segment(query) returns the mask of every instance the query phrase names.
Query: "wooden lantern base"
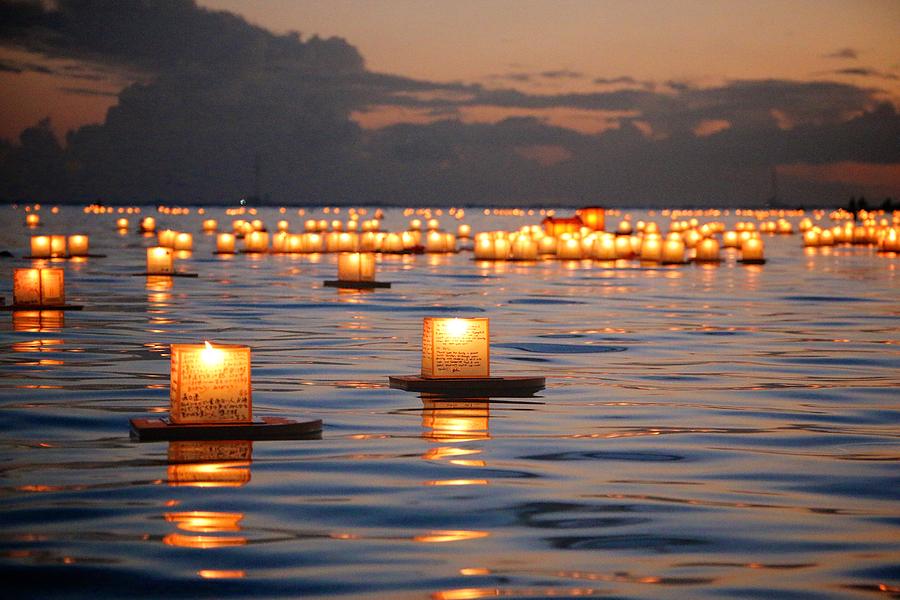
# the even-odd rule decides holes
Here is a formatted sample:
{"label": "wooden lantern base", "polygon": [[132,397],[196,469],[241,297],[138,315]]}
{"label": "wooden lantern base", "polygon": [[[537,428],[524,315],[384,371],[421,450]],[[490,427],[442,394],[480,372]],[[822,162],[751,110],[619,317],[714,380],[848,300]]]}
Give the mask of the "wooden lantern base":
{"label": "wooden lantern base", "polygon": [[546,377],[502,377],[498,376],[479,378],[427,378],[416,375],[407,375],[403,376],[389,376],[390,387],[407,391],[433,393],[446,396],[461,397],[480,397],[507,396],[517,397],[530,396],[546,387]]}
{"label": "wooden lantern base", "polygon": [[684,260],[678,261],[667,261],[663,260],[660,264],[665,265],[683,265],[688,264],[689,261]]}
{"label": "wooden lantern base", "polygon": [[234,255],[238,253],[233,251],[231,252],[215,251],[214,250],[213,255]]}
{"label": "wooden lantern base", "polygon": [[174,424],[162,418],[148,419],[137,418],[130,420],[131,429],[130,434],[132,439],[139,442],[201,440],[287,440],[308,438],[321,433],[323,425],[321,419],[304,420],[300,421],[278,417],[264,417],[249,423],[221,424]]}
{"label": "wooden lantern base", "polygon": [[178,277],[195,278],[200,277],[198,273],[181,272],[165,273],[160,274],[158,273],[142,272],[140,273],[132,273],[131,276],[141,276],[164,277]]}
{"label": "wooden lantern base", "polygon": [[16,304],[8,305],[0,303],[0,311],[61,311],[82,310],[84,305],[71,305],[67,304],[63,305],[53,306],[19,305]]}
{"label": "wooden lantern base", "polygon": [[45,257],[34,256],[30,255],[26,255],[22,257],[23,259],[42,260],[66,260],[80,258],[105,258],[108,256],[104,254],[92,254],[88,254],[70,255],[59,256]]}
{"label": "wooden lantern base", "polygon": [[389,282],[367,281],[353,281],[331,280],[327,280],[322,283],[327,287],[331,287],[349,289],[365,289],[386,288],[390,288],[392,284]]}
{"label": "wooden lantern base", "polygon": [[756,265],[766,264],[766,259],[740,259],[736,261],[741,264]]}
{"label": "wooden lantern base", "polygon": [[695,258],[691,261],[696,264],[720,264],[722,261],[722,259],[699,259]]}

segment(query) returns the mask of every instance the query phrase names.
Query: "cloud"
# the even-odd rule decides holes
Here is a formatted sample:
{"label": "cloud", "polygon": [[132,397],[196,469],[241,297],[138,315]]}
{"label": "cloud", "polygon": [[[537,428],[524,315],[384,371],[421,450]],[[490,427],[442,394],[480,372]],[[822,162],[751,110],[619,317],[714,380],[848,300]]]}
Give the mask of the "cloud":
{"label": "cloud", "polygon": [[844,75],[879,78],[889,80],[896,80],[900,79],[897,75],[887,72],[883,72],[869,68],[860,67],[856,68],[848,68],[831,71],[830,73],[840,75]]}
{"label": "cloud", "polygon": [[[261,187],[273,202],[521,203],[525,202],[572,203],[586,197],[632,204],[750,204],[767,197],[770,168],[776,164],[900,163],[900,115],[876,90],[828,81],[738,80],[710,87],[672,81],[659,88],[626,76],[593,80],[599,85],[626,86],[587,93],[541,94],[455,82],[436,82],[368,71],[359,52],[344,40],[271,33],[234,15],[202,9],[189,0],[144,1],[58,0],[54,3],[0,1],[0,43],[32,54],[36,66],[49,59],[60,77],[130,80],[102,124],[83,127],[58,144],[46,122],[26,130],[16,144],[6,144],[0,152],[0,197],[42,197],[120,201],[225,202],[253,190],[254,162],[261,165]],[[600,134],[551,125],[545,114],[569,110],[612,121]],[[424,116],[418,123],[383,120],[383,127],[363,129],[360,116],[379,109]],[[497,76],[512,81],[574,78],[582,74],[562,70]],[[790,192],[797,199],[823,200],[818,187],[798,178]],[[484,108],[510,117],[465,123],[464,115]],[[61,85],[69,94],[103,94],[98,88]]]}
{"label": "cloud", "polygon": [[554,70],[544,71],[540,73],[540,76],[546,79],[579,79],[585,77],[582,73],[564,69]]}
{"label": "cloud", "polygon": [[834,51],[828,54],[823,55],[823,58],[840,59],[854,59],[854,60],[858,58],[858,52],[852,48],[846,47]]}
{"label": "cloud", "polygon": [[111,92],[103,90],[98,90],[89,88],[69,87],[60,87],[59,90],[71,95],[95,96],[118,97],[118,93]]}

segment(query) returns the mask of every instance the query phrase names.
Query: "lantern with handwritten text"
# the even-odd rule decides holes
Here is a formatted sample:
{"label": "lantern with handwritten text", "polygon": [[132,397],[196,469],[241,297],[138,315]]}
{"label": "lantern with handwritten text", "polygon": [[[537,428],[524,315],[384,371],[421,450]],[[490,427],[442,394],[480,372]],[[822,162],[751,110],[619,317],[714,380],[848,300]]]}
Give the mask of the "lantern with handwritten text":
{"label": "lantern with handwritten text", "polygon": [[249,423],[252,419],[250,347],[242,345],[220,344],[213,345],[206,341],[204,344],[171,344],[170,394],[170,421],[175,424],[231,423]]}
{"label": "lantern with handwritten text", "polygon": [[64,270],[59,268],[15,268],[14,273],[14,305],[19,306],[51,307],[65,305]]}
{"label": "lantern with handwritten text", "polygon": [[146,272],[152,275],[168,275],[174,273],[174,262],[172,249],[158,246],[147,249]]}
{"label": "lantern with handwritten text", "polygon": [[490,376],[489,357],[489,320],[485,318],[451,318],[425,317],[423,321],[423,333],[421,375],[427,378],[482,378]]}

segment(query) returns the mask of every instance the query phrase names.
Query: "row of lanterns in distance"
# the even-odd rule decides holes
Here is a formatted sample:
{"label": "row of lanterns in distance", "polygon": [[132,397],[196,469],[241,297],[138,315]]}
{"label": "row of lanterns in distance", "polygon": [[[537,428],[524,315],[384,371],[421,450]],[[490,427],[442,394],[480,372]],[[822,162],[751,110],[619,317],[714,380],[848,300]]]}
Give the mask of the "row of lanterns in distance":
{"label": "row of lanterns in distance", "polygon": [[800,224],[800,229],[803,234],[803,246],[808,247],[827,247],[839,244],[876,245],[879,252],[900,252],[900,214],[896,213],[891,223],[885,218],[878,220],[870,218],[858,223],[847,221],[842,225],[835,225],[829,228],[815,225],[808,219],[804,219]]}
{"label": "row of lanterns in distance", "polygon": [[[458,236],[438,230],[439,222],[433,219],[428,222],[428,232],[423,234],[421,220],[413,219],[407,232],[393,233],[379,231],[381,222],[375,218],[363,222],[360,234],[356,222],[347,223],[346,232],[342,221],[331,221],[330,230],[328,221],[307,220],[304,233],[289,233],[289,222],[283,220],[278,223],[278,231],[270,236],[261,220],[248,221],[236,220],[232,223],[233,233],[218,233],[216,243],[216,252],[222,254],[235,253],[237,239],[243,239],[243,251],[254,253],[306,253],[367,251],[371,252],[406,253],[421,249],[427,252],[455,252]],[[193,240],[191,233],[163,230],[157,233],[159,247],[181,250],[192,250]],[[145,217],[141,223],[141,232],[150,233],[155,230],[156,224],[152,217]],[[214,219],[203,221],[203,230],[208,233],[216,232],[218,225]],[[471,227],[465,223],[458,227],[457,234],[465,240],[471,235]],[[117,224],[120,229],[127,229],[128,224],[121,219]]]}
{"label": "row of lanterns in distance", "polygon": [[[671,230],[664,239],[655,223],[641,224],[641,230],[637,234],[621,232],[617,234],[583,228],[578,231],[563,232],[557,236],[549,235],[537,225],[526,226],[516,232],[499,231],[479,233],[475,239],[474,253],[477,260],[536,260],[541,257],[552,256],[562,260],[596,259],[606,261],[637,258],[643,261],[670,264],[684,264],[686,251],[691,250],[695,261],[716,262],[720,260],[720,244],[713,235],[722,230],[704,226],[704,234],[694,228],[683,232]],[[740,248],[743,260],[763,260],[763,243],[757,231],[745,230],[740,232],[730,231],[724,233],[724,246]]]}

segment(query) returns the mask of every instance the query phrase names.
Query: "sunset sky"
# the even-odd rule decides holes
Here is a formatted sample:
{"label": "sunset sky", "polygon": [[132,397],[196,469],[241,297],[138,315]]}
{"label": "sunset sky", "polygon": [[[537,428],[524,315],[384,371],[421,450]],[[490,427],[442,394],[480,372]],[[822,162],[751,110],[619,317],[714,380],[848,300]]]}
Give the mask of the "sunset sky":
{"label": "sunset sky", "polygon": [[[900,164],[888,138],[861,152],[837,150],[839,144],[872,129],[893,133],[898,118],[884,107],[900,107],[900,3],[893,0],[732,2],[699,1],[461,0],[450,2],[411,0],[358,1],[220,0],[161,2],[132,22],[129,3],[59,2],[62,12],[41,12],[47,23],[30,22],[41,3],[6,0],[2,5],[0,64],[0,137],[15,142],[22,130],[49,116],[57,136],[85,125],[104,123],[108,109],[120,103],[119,93],[135,81],[151,87],[177,77],[171,91],[191,88],[201,78],[187,76],[186,64],[216,75],[215,87],[228,78],[246,82],[248,71],[220,73],[219,51],[245,57],[259,51],[267,56],[255,67],[277,79],[278,102],[289,102],[291,85],[311,85],[283,65],[276,65],[262,45],[293,44],[301,50],[313,36],[342,38],[363,65],[340,64],[362,77],[348,88],[328,89],[327,97],[350,99],[333,117],[359,129],[347,143],[359,157],[369,153],[362,145],[376,138],[397,148],[397,139],[385,140],[388,134],[421,135],[443,145],[428,126],[438,126],[455,147],[477,135],[486,138],[506,135],[495,128],[519,127],[508,144],[514,159],[549,171],[583,162],[568,173],[553,173],[554,180],[575,175],[619,146],[630,148],[640,140],[613,140],[635,130],[647,143],[635,161],[682,150],[664,147],[683,135],[683,143],[754,144],[783,153],[753,171],[721,173],[746,188],[730,200],[761,199],[769,189],[757,179],[774,164],[784,176],[817,184],[800,194],[847,193],[854,181],[874,195],[900,192]],[[443,185],[439,180],[466,151],[436,160],[437,170],[402,169],[424,187]],[[836,147],[785,151],[790,140],[764,140],[779,133],[801,131]],[[623,180],[608,189],[647,202],[671,181],[662,179],[651,189],[640,189]],[[238,17],[215,21],[205,9],[230,12]],[[304,61],[330,56],[330,49],[304,53]],[[458,182],[458,194],[472,193],[474,182]],[[687,186],[679,195],[702,194],[707,188]],[[682,165],[684,178],[700,165]],[[319,191],[351,190],[323,184]],[[521,134],[521,124],[533,127],[529,135]],[[462,128],[466,126],[492,126],[494,130]],[[515,194],[515,186],[497,195]]]}

